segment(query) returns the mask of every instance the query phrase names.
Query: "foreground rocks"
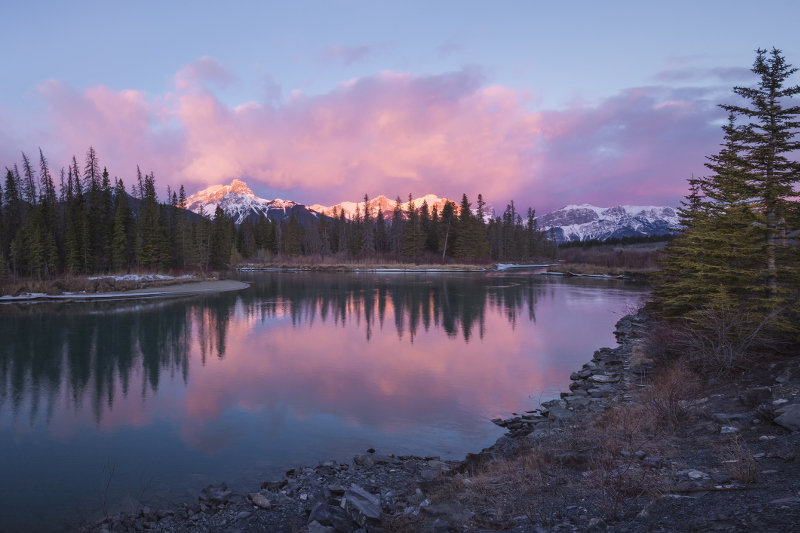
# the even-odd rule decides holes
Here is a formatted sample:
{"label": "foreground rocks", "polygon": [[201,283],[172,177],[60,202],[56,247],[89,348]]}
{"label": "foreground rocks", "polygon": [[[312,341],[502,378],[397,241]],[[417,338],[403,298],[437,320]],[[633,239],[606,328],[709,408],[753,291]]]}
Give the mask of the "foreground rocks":
{"label": "foreground rocks", "polygon": [[[627,316],[616,325],[619,347],[598,349],[591,360],[573,374],[569,391],[533,410],[493,422],[509,431],[492,446],[459,462],[432,457],[384,455],[371,450],[345,463],[330,461],[288,471],[281,479],[265,480],[257,491],[245,495],[232,493],[225,484],[211,485],[201,492],[197,503],[170,510],[141,509],[132,515],[117,515],[83,527],[82,531],[256,532],[363,533],[383,531],[510,531],[529,533],[580,531],[636,532],[653,531],[799,531],[800,519],[800,360],[787,358],[760,365],[733,382],[707,382],[689,399],[676,401],[683,414],[674,433],[665,439],[621,440],[597,427],[609,414],[634,412],[649,400],[649,392],[664,384],[644,385],[653,364],[642,356],[641,341],[650,324],[641,316]],[[521,458],[537,447],[549,450],[548,462],[529,472]],[[580,442],[588,432],[594,432],[604,455]]]}

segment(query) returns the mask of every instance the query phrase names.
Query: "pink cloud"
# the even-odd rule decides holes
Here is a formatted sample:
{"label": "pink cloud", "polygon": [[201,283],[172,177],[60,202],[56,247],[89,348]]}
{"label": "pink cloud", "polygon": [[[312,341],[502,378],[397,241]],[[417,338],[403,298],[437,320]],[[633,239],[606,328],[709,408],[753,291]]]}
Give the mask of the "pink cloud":
{"label": "pink cloud", "polygon": [[187,65],[175,75],[175,85],[178,90],[183,90],[208,83],[213,83],[223,87],[236,80],[236,77],[232,74],[228,68],[220,63],[216,59],[206,56]]}
{"label": "pink cloud", "polygon": [[144,171],[154,170],[161,186],[186,184],[187,191],[237,178],[246,181],[254,190],[293,191],[295,200],[310,203],[334,203],[382,194],[389,196],[432,193],[458,199],[464,191],[473,201],[479,192],[500,210],[512,197],[520,207],[534,206],[541,212],[579,201],[607,205],[628,203],[676,205],[685,190],[685,180],[691,173],[702,174],[704,157],[716,151],[721,137],[715,121],[722,116],[708,90],[653,87],[626,90],[614,97],[592,104],[576,104],[564,110],[531,111],[529,93],[486,83],[482,75],[474,69],[428,76],[389,72],[347,81],[326,94],[310,95],[295,91],[284,102],[249,102],[232,108],[201,85],[220,73],[210,57],[187,66],[175,78],[180,91],[152,99],[138,91],[115,91],[101,86],[80,92],[59,81],[45,82],[39,90],[50,106],[51,137],[62,141],[55,154],[45,149],[52,161],[65,161],[73,152],[80,156],[92,144],[111,173],[129,180],[139,163]]}

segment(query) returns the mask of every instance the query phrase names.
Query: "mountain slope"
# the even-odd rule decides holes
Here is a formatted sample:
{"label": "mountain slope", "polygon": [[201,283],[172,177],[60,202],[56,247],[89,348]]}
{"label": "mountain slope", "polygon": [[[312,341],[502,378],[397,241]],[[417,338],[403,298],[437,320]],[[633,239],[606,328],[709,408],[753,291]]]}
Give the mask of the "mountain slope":
{"label": "mountain slope", "polygon": [[593,239],[602,240],[615,237],[660,235],[672,233],[669,228],[677,227],[679,223],[676,210],[670,207],[650,206],[617,206],[609,208],[598,207],[587,204],[570,205],[537,218],[540,227],[548,230],[553,228],[557,242],[583,241]]}

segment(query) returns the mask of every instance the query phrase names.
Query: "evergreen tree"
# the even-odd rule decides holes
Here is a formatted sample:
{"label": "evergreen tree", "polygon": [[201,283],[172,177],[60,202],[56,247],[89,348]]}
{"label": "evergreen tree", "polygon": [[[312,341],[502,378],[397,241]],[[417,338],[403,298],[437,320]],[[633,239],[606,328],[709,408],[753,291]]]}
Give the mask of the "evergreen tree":
{"label": "evergreen tree", "polygon": [[402,253],[404,256],[416,259],[422,254],[424,242],[424,236],[420,224],[419,213],[413,202],[411,193],[409,195],[408,206],[406,212],[406,218],[403,236],[403,246]]}
{"label": "evergreen tree", "polygon": [[160,221],[154,174],[145,175],[143,186],[143,197],[140,205],[137,232],[137,239],[138,261],[141,266],[147,268],[155,268],[161,261],[162,232],[160,225]]}
{"label": "evergreen tree", "polygon": [[112,268],[116,271],[121,271],[126,269],[130,266],[130,262],[132,258],[133,216],[129,203],[127,194],[122,179],[117,179],[115,186],[115,195],[114,202],[115,204],[112,243]]}
{"label": "evergreen tree", "polygon": [[24,152],[22,152],[23,166],[23,171],[25,177],[22,188],[22,196],[25,201],[31,207],[36,205],[37,201],[36,180],[32,166],[29,159]]}
{"label": "evergreen tree", "polygon": [[403,251],[404,219],[402,209],[402,203],[399,195],[396,199],[391,222],[391,251],[395,254],[400,255]]}
{"label": "evergreen tree", "polygon": [[375,232],[376,250],[379,253],[385,253],[388,249],[388,235],[383,211],[379,209],[376,218],[376,228]]}
{"label": "evergreen tree", "polygon": [[719,106],[730,112],[747,117],[750,123],[742,128],[742,142],[750,169],[750,179],[755,191],[756,199],[763,210],[765,227],[766,259],[766,286],[774,299],[781,292],[783,301],[788,296],[786,288],[779,290],[780,281],[796,284],[798,275],[797,264],[791,259],[797,251],[788,249],[784,237],[788,229],[786,222],[797,208],[794,185],[800,177],[800,162],[786,155],[800,149],[800,142],[793,140],[800,125],[797,118],[800,113],[800,106],[784,107],[784,101],[800,93],[800,85],[785,87],[786,80],[798,70],[787,63],[779,50],[775,48],[767,55],[767,50],[759,49],[752,70],[760,79],[756,88],[736,87],[732,90],[748,101],[749,106],[725,105]]}
{"label": "evergreen tree", "polygon": [[18,185],[18,181],[12,171],[7,168],[6,171],[4,209],[5,237],[5,241],[0,243],[0,247],[5,253],[6,257],[9,257],[11,241],[21,226],[23,218],[22,201]]}
{"label": "evergreen tree", "polygon": [[364,195],[364,214],[362,223],[363,227],[362,234],[362,242],[361,251],[368,254],[373,254],[376,252],[375,231],[375,226],[371,214],[371,208],[369,198],[367,194]]}
{"label": "evergreen tree", "polygon": [[211,233],[209,253],[209,264],[212,268],[219,269],[226,268],[230,258],[230,248],[227,237],[228,227],[227,218],[221,207],[217,206],[211,226]]}

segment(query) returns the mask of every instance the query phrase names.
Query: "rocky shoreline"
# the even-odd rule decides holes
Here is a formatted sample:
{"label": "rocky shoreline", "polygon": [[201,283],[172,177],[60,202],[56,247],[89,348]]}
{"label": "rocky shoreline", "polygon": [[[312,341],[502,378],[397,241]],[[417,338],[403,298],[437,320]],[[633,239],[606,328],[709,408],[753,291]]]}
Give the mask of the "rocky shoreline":
{"label": "rocky shoreline", "polygon": [[[612,450],[611,474],[621,479],[647,479],[653,489],[634,496],[621,489],[627,511],[609,519],[605,500],[592,500],[591,490],[560,494],[555,484],[548,489],[553,500],[575,501],[539,521],[531,512],[501,513],[498,508],[516,488],[508,487],[502,498],[488,495],[495,486],[514,484],[503,477],[487,481],[478,474],[489,465],[506,465],[513,461],[538,445],[557,449],[547,459],[565,470],[557,485],[588,487],[597,476],[598,464],[589,452],[569,443],[569,436],[588,432],[601,417],[622,411],[621,406],[643,402],[644,378],[652,369],[652,362],[642,356],[640,344],[649,325],[646,317],[627,315],[616,324],[617,348],[598,349],[591,360],[573,374],[569,391],[531,411],[494,423],[509,430],[495,444],[460,461],[443,461],[438,457],[381,455],[371,449],[347,463],[323,462],[316,466],[289,470],[282,479],[268,480],[250,494],[233,494],[224,483],[203,489],[197,503],[170,510],[135,509],[133,514],[119,514],[79,528],[81,532],[161,531],[194,533],[213,531],[232,533],[271,532],[348,533],[380,531],[509,531],[540,533],[551,531],[705,531],[727,523],[729,531],[751,531],[755,522],[762,531],[792,531],[800,519],[800,461],[794,461],[800,439],[800,420],[800,360],[787,360],[760,368],[768,372],[740,378],[741,385],[711,383],[695,403],[699,408],[686,420],[684,431],[659,447],[648,444]],[[736,481],[732,462],[752,459],[758,472],[755,481],[768,477],[769,487]],[[720,449],[731,442],[744,443],[750,456],[720,461]],[[459,492],[475,490],[478,484],[488,503],[477,503]],[[760,521],[736,521],[748,504]]]}

